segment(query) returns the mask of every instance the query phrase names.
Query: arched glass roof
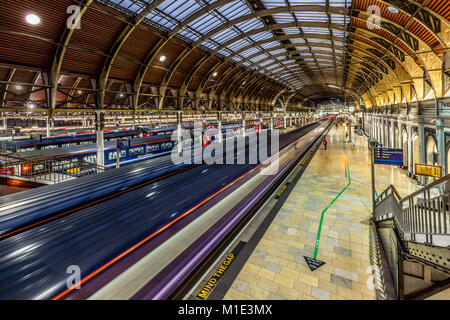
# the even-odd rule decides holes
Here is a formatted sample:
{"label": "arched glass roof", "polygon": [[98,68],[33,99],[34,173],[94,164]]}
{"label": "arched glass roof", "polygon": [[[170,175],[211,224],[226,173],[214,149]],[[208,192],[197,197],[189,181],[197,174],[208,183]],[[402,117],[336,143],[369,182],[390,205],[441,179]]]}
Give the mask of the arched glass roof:
{"label": "arched glass roof", "polygon": [[[238,18],[250,15],[257,10],[303,5],[311,5],[311,1],[303,0],[270,0],[254,1],[236,0],[232,1],[196,0],[173,0],[161,2],[156,8],[147,15],[147,22],[169,32],[179,26],[183,26],[177,35],[193,43],[201,40],[201,46],[213,51],[218,49],[218,54],[235,62],[240,62],[243,66],[255,69],[275,80],[282,82],[291,89],[297,89],[305,84],[305,78],[291,78],[286,81],[287,75],[299,74],[320,75],[321,68],[329,68],[342,61],[343,57],[338,58],[337,61],[321,58],[317,51],[327,51],[330,55],[343,54],[346,40],[348,33],[344,30],[332,29],[325,26],[321,27],[301,26],[307,22],[329,24],[333,23],[343,26],[348,25],[350,20],[348,16],[312,11],[273,14],[269,16],[255,17],[230,25]],[[131,15],[136,14],[145,9],[149,1],[133,0],[101,0],[105,4],[115,7],[119,6]],[[350,5],[351,0],[315,0],[314,5],[329,7],[348,9]],[[226,24],[231,24],[216,33],[205,38],[210,32]],[[287,58],[291,61],[297,61],[302,68],[295,70],[295,65],[288,65]],[[277,29],[267,30],[269,25],[292,25]],[[279,38],[286,35],[298,35],[285,41]],[[239,37],[251,33],[253,29],[260,31],[244,37]],[[214,6],[214,10],[208,10],[210,6]],[[196,19],[189,20],[195,15]]]}

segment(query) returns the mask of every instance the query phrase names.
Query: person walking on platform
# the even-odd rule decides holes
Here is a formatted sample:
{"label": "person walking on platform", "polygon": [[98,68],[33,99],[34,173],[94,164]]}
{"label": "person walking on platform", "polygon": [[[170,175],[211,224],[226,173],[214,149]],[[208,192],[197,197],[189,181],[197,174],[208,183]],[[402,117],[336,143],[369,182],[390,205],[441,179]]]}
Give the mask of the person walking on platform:
{"label": "person walking on platform", "polygon": [[327,147],[327,141],[325,137],[323,141],[324,148],[326,151]]}

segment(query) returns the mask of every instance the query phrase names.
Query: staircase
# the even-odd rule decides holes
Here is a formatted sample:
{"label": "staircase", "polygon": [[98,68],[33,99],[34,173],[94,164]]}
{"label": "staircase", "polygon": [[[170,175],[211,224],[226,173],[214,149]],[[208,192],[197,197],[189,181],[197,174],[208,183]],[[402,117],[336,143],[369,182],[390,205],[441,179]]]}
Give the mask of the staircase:
{"label": "staircase", "polygon": [[376,200],[373,216],[373,225],[376,231],[376,239],[381,252],[379,267],[385,276],[386,288],[390,289],[386,296],[390,299],[450,299],[450,205],[449,201],[450,185],[450,174],[403,198],[401,197],[393,185],[389,186]]}

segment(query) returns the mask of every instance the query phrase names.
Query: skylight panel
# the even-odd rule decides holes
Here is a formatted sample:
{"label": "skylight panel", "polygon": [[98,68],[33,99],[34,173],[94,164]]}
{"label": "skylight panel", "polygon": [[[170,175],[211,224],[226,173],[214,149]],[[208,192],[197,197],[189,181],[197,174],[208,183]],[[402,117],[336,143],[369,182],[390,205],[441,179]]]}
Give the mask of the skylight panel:
{"label": "skylight panel", "polygon": [[222,23],[216,16],[210,13],[207,13],[200,18],[194,21],[190,24],[188,26],[202,33],[202,34],[206,34],[210,31],[221,25]]}
{"label": "skylight panel", "polygon": [[167,1],[162,2],[157,8],[169,16],[174,18],[180,22],[193,13],[199,10],[202,6],[197,1],[193,0],[174,0],[169,2]]}
{"label": "skylight panel", "polygon": [[328,35],[329,33],[329,29],[325,28],[316,28],[306,27],[302,27],[303,32],[306,33],[320,34],[324,34]]}
{"label": "skylight panel", "polygon": [[330,14],[331,18],[331,22],[333,23],[340,24],[344,24],[345,22],[345,16],[342,15]]}
{"label": "skylight panel", "polygon": [[292,16],[291,15],[287,13],[286,14],[280,13],[282,14],[273,14],[272,16],[278,24],[279,23],[287,23],[292,22],[294,21]]}
{"label": "skylight panel", "polygon": [[273,62],[273,60],[268,60],[263,62],[262,62],[257,65],[261,66],[265,66]]}
{"label": "skylight panel", "polygon": [[232,20],[242,16],[245,15],[249,14],[252,12],[245,3],[241,0],[237,1],[231,2],[215,10],[218,12],[223,15],[226,19]]}
{"label": "skylight panel", "polygon": [[212,36],[211,35],[211,39],[219,43],[223,43],[237,36],[239,34],[231,27],[229,28],[227,28]]}
{"label": "skylight panel", "polygon": [[315,12],[295,12],[295,15],[298,21],[301,22],[313,21],[314,22],[328,22],[328,17],[325,13]]}
{"label": "skylight panel", "polygon": [[343,8],[348,7],[346,8],[350,7],[351,3],[351,1],[339,0],[329,0],[330,6],[337,7],[341,7]]}
{"label": "skylight panel", "polygon": [[265,49],[267,49],[275,47],[280,46],[280,43],[276,41],[272,41],[272,42],[261,44],[261,48],[262,47]]}
{"label": "skylight panel", "polygon": [[308,42],[311,43],[322,43],[331,44],[331,41],[326,39],[312,38],[308,38]]}
{"label": "skylight panel", "polygon": [[257,62],[267,58],[270,57],[266,54],[260,54],[250,59],[254,62]]}
{"label": "skylight panel", "polygon": [[201,38],[201,34],[197,33],[196,33],[190,29],[185,28],[181,30],[180,30],[179,34],[180,34],[191,40],[195,42]]}
{"label": "skylight panel", "polygon": [[239,39],[226,47],[235,52],[236,52],[249,45],[249,41],[246,39]]}
{"label": "skylight panel", "polygon": [[271,51],[270,52],[271,55],[276,55],[282,53],[287,53],[285,49],[279,49]]}
{"label": "skylight panel", "polygon": [[249,38],[256,42],[257,41],[259,41],[267,39],[273,38],[273,34],[267,31],[263,31],[265,32],[261,32],[250,37]]}
{"label": "skylight panel", "polygon": [[262,1],[266,8],[271,9],[269,8],[281,7],[286,5],[286,4],[284,0],[262,0]]}
{"label": "skylight panel", "polygon": [[293,27],[291,28],[284,28],[282,29],[285,34],[300,34],[300,32],[298,28]]}
{"label": "skylight panel", "polygon": [[214,50],[217,46],[217,44],[216,44],[210,40],[208,40],[204,42],[203,41],[202,45],[212,50]]}
{"label": "skylight panel", "polygon": [[252,48],[247,50],[241,53],[240,54],[245,57],[249,57],[249,56],[258,52],[260,52],[260,49],[254,47]]}
{"label": "skylight panel", "polygon": [[289,40],[293,43],[305,43],[305,40],[302,38],[296,38],[295,39],[291,39]]}
{"label": "skylight panel", "polygon": [[259,19],[255,18],[239,23],[237,23],[236,26],[239,29],[244,32],[247,32],[252,30],[257,29],[264,27],[264,25]]}

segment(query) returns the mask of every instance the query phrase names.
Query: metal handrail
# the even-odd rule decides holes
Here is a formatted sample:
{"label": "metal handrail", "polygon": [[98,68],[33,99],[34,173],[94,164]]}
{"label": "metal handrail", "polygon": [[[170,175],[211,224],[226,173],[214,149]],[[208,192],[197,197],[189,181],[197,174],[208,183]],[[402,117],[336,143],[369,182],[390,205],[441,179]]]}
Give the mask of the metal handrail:
{"label": "metal handrail", "polygon": [[414,192],[402,199],[399,195],[394,186],[390,185],[377,199],[375,206],[378,207],[386,197],[387,198],[391,193],[396,195],[399,208],[393,211],[393,218],[402,236],[403,240],[408,240],[434,244],[439,237],[442,245],[442,240],[450,244],[450,240],[444,237],[450,237],[450,188],[447,186],[440,191],[438,195],[433,196],[431,190],[441,185],[450,183],[450,174],[449,174]]}
{"label": "metal handrail", "polygon": [[447,175],[437,180],[436,180],[420,189],[416,191],[404,198],[403,198],[401,202],[407,201],[407,200],[416,196],[425,191],[437,186],[438,185],[450,179],[450,174],[447,174]]}
{"label": "metal handrail", "polygon": [[0,177],[16,179],[17,178],[39,183],[51,182],[55,183],[74,178],[106,171],[109,168],[93,163],[87,162],[80,160],[66,162],[66,160],[53,158],[40,160],[20,158],[15,156],[0,154]]}
{"label": "metal handrail", "polygon": [[377,197],[376,202],[378,203],[384,199],[389,195],[392,193],[394,193],[398,200],[401,201],[402,199],[402,198],[397,190],[394,185],[390,185]]}

